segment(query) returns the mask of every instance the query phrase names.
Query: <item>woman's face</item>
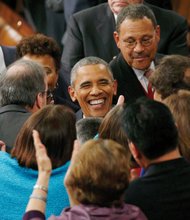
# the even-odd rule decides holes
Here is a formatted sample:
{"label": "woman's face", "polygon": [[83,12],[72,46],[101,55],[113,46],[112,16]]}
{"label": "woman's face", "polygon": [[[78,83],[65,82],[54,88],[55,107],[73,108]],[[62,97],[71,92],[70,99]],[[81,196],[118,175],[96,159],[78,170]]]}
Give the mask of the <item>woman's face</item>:
{"label": "woman's face", "polygon": [[47,78],[48,84],[48,89],[52,91],[55,89],[57,82],[58,76],[55,65],[54,60],[50,55],[34,55],[28,54],[23,57],[25,59],[30,59],[37,62],[43,66],[45,70],[45,71],[47,74],[48,80]]}

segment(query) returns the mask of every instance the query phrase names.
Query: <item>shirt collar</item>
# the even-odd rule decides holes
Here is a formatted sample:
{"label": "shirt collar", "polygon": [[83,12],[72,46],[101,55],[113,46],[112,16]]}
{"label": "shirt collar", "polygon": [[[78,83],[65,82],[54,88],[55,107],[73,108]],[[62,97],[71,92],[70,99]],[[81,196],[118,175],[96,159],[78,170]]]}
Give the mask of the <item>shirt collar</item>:
{"label": "shirt collar", "polygon": [[[132,68],[135,73],[135,74],[140,81],[144,76],[144,72],[147,70],[141,70],[134,68]],[[153,61],[152,61],[148,69],[156,70],[155,69],[155,65]]]}

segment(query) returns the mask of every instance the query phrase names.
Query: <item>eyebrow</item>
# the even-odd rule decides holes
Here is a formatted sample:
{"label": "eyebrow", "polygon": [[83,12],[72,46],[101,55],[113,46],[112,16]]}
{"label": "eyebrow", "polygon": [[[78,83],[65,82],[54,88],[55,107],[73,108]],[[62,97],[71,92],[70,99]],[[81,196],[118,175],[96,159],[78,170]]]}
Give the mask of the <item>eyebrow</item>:
{"label": "eyebrow", "polygon": [[52,71],[50,67],[44,66],[45,71],[48,71],[47,74],[50,74]]}
{"label": "eyebrow", "polygon": [[84,81],[86,82],[82,82],[80,85],[80,88],[87,85],[91,84],[91,82],[89,81]]}

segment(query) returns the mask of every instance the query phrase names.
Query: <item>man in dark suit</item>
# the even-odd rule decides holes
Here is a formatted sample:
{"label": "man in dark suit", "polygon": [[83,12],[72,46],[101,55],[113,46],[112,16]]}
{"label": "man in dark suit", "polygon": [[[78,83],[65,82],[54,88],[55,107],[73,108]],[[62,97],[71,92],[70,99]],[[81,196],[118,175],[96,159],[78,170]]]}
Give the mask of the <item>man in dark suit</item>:
{"label": "man in dark suit", "polygon": [[134,180],[130,183],[126,191],[125,198],[125,202],[140,207],[149,220],[175,220],[190,219],[190,164],[180,155],[178,145],[178,134],[175,122],[169,109],[163,103],[145,98],[141,98],[129,106],[125,110],[123,120],[124,129],[128,138],[128,143],[130,151],[138,164],[145,169],[145,174],[141,177]]}
{"label": "man in dark suit", "polygon": [[109,110],[111,109],[113,96],[116,95],[117,85],[116,81],[113,79],[113,75],[109,67],[108,63],[101,59],[97,57],[86,57],[77,62],[73,68],[71,72],[71,81],[69,89],[70,96],[73,102],[78,102],[81,108],[76,114],[77,121],[78,120],[84,117],[104,117]]}
{"label": "man in dark suit", "polygon": [[9,151],[14,145],[15,140],[18,133],[23,124],[31,114],[42,108],[46,104],[47,94],[47,77],[42,66],[40,66],[35,62],[27,60],[18,60],[1,73],[0,78],[0,114],[0,140],[4,141],[7,146],[7,151]]}
{"label": "man in dark suit", "polygon": [[155,17],[152,11],[146,6],[142,4],[134,4],[124,8],[118,16],[117,20],[116,29],[114,33],[114,37],[117,45],[121,52],[115,59],[110,62],[110,67],[113,73],[114,77],[117,81],[118,87],[117,95],[124,95],[126,103],[132,101],[141,96],[148,96],[149,98],[153,98],[153,91],[149,82],[148,78],[147,73],[151,74],[155,68],[156,62],[155,63],[156,54],[160,37],[160,28],[157,24]]}
{"label": "man in dark suit", "polygon": [[[114,30],[115,32],[115,19],[120,10],[132,2],[128,0],[124,4],[124,1],[117,1],[117,4],[115,1],[109,0],[108,3],[101,4],[92,8],[84,10],[73,15],[68,23],[68,27],[66,32],[67,36],[64,42],[64,47],[62,55],[62,63],[65,71],[64,76],[68,82],[70,79],[70,73],[71,69],[77,61],[84,57],[89,56],[96,56],[101,58],[108,62],[110,62],[119,52],[114,40],[113,35]],[[161,39],[159,45],[158,52],[165,54],[175,54],[188,55],[188,50],[186,41],[187,23],[185,19],[174,12],[169,10],[165,10],[156,6],[147,4],[151,8],[155,14],[157,21],[160,26],[161,30]],[[143,0],[132,1],[138,3],[142,3]]]}

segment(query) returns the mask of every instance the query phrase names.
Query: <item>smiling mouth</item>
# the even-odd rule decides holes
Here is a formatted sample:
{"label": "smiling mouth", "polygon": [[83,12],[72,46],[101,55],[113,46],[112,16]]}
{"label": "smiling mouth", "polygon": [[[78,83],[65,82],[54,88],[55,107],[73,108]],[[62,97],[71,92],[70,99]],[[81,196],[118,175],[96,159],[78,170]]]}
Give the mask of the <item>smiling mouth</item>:
{"label": "smiling mouth", "polygon": [[89,104],[94,106],[97,105],[101,105],[105,103],[105,99],[102,98],[102,99],[93,100],[89,101]]}

